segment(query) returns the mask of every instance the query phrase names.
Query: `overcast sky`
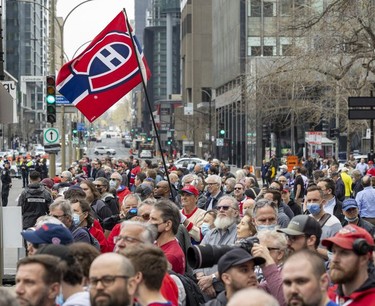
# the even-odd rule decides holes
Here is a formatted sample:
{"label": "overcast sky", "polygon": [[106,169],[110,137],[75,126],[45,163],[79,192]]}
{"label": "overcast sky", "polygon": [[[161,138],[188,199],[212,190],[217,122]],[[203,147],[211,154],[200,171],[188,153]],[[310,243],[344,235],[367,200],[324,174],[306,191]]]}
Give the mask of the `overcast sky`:
{"label": "overcast sky", "polygon": [[[68,18],[64,27],[64,49],[70,60],[74,54],[78,55],[85,47],[80,48],[84,43],[93,39],[124,7],[130,20],[134,18],[134,0],[93,0],[93,1],[85,3],[73,11]],[[72,9],[85,0],[58,0],[57,7],[57,16],[66,17]],[[77,48],[79,50],[76,54]]]}

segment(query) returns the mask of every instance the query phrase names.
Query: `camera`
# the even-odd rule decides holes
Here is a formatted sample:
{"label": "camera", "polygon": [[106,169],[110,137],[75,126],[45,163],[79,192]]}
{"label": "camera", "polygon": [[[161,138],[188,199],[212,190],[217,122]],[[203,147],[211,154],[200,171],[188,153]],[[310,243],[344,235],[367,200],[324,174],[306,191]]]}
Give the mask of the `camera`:
{"label": "camera", "polygon": [[240,247],[244,249],[250,253],[254,243],[259,243],[259,239],[256,237],[247,237],[249,238],[242,239],[232,245],[195,245],[188,248],[187,253],[187,260],[189,264],[193,269],[211,267],[215,265],[224,254],[234,248]]}

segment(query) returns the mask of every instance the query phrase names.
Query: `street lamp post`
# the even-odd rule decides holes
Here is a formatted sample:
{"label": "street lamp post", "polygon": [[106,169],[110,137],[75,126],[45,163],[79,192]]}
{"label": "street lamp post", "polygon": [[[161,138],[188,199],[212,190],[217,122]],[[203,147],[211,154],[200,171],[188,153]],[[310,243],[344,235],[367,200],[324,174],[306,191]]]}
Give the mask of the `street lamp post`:
{"label": "street lamp post", "polygon": [[[18,0],[18,2],[28,3],[40,6],[51,14],[51,18],[54,22],[51,23],[51,33],[54,38],[55,32],[55,23],[58,26],[60,35],[61,45],[60,56],[61,62],[61,66],[64,62],[64,29],[66,22],[71,14],[79,7],[85,3],[95,1],[93,0],[86,0],[78,4],[70,10],[65,18],[62,23],[60,21],[55,14],[56,9],[54,0],[51,1],[51,8],[37,2],[33,1],[22,0]],[[61,124],[62,122],[61,136],[62,140],[61,145],[61,169],[64,171],[66,167],[66,154],[65,131],[65,111],[64,106],[61,106]],[[56,70],[55,49],[55,40],[53,39],[50,46],[52,55],[50,70],[51,73],[54,74]],[[53,153],[50,160],[50,164],[55,168],[55,161]],[[51,171],[51,176],[55,176],[54,175],[55,170]]]}
{"label": "street lamp post", "polygon": [[201,89],[201,92],[205,93],[209,98],[209,108],[208,112],[209,118],[208,124],[209,132],[209,141],[210,145],[209,147],[211,152],[209,153],[213,154],[213,150],[212,135],[212,97],[211,93],[204,89]]}
{"label": "street lamp post", "polygon": [[[60,33],[61,47],[60,54],[61,64],[65,63],[64,62],[64,29],[66,22],[73,11],[74,11],[79,7],[84,4],[88,2],[95,1],[93,0],[85,0],[77,5],[71,10],[70,11],[65,18],[62,24],[61,25],[60,21],[56,18]],[[61,168],[63,172],[66,168],[66,157],[65,128],[65,108],[62,104],[61,109],[61,117],[62,127],[61,136],[62,140],[61,147]]]}

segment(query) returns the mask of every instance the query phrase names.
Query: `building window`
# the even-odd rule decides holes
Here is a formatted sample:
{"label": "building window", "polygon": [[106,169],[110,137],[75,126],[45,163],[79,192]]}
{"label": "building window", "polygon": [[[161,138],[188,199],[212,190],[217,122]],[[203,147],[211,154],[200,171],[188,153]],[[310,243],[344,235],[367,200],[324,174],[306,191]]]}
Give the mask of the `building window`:
{"label": "building window", "polygon": [[272,46],[264,46],[263,49],[263,56],[272,56],[274,55],[273,52],[274,47]]}
{"label": "building window", "polygon": [[250,16],[253,17],[261,17],[261,0],[251,0],[250,11]]}
{"label": "building window", "polygon": [[251,46],[251,56],[260,56],[261,54],[261,47],[259,46]]}
{"label": "building window", "polygon": [[266,17],[271,17],[275,16],[274,11],[274,3],[272,2],[264,2],[263,5],[263,16]]}

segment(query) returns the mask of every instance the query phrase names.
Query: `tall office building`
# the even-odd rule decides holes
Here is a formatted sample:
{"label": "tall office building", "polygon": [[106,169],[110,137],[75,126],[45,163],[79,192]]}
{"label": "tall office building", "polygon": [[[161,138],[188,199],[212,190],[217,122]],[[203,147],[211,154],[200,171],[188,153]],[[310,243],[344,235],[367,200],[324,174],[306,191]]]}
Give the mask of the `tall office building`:
{"label": "tall office building", "polygon": [[[15,135],[21,138],[23,142],[40,141],[40,133],[45,121],[45,107],[43,86],[44,82],[34,82],[31,77],[40,77],[45,76],[47,72],[48,50],[48,31],[49,21],[48,17],[49,13],[46,9],[49,5],[49,0],[36,0],[35,4],[16,1],[6,1],[5,41],[5,69],[19,81],[19,85],[23,91],[18,107],[19,120],[18,129],[14,131]],[[22,83],[22,76],[28,76],[27,81]]]}

